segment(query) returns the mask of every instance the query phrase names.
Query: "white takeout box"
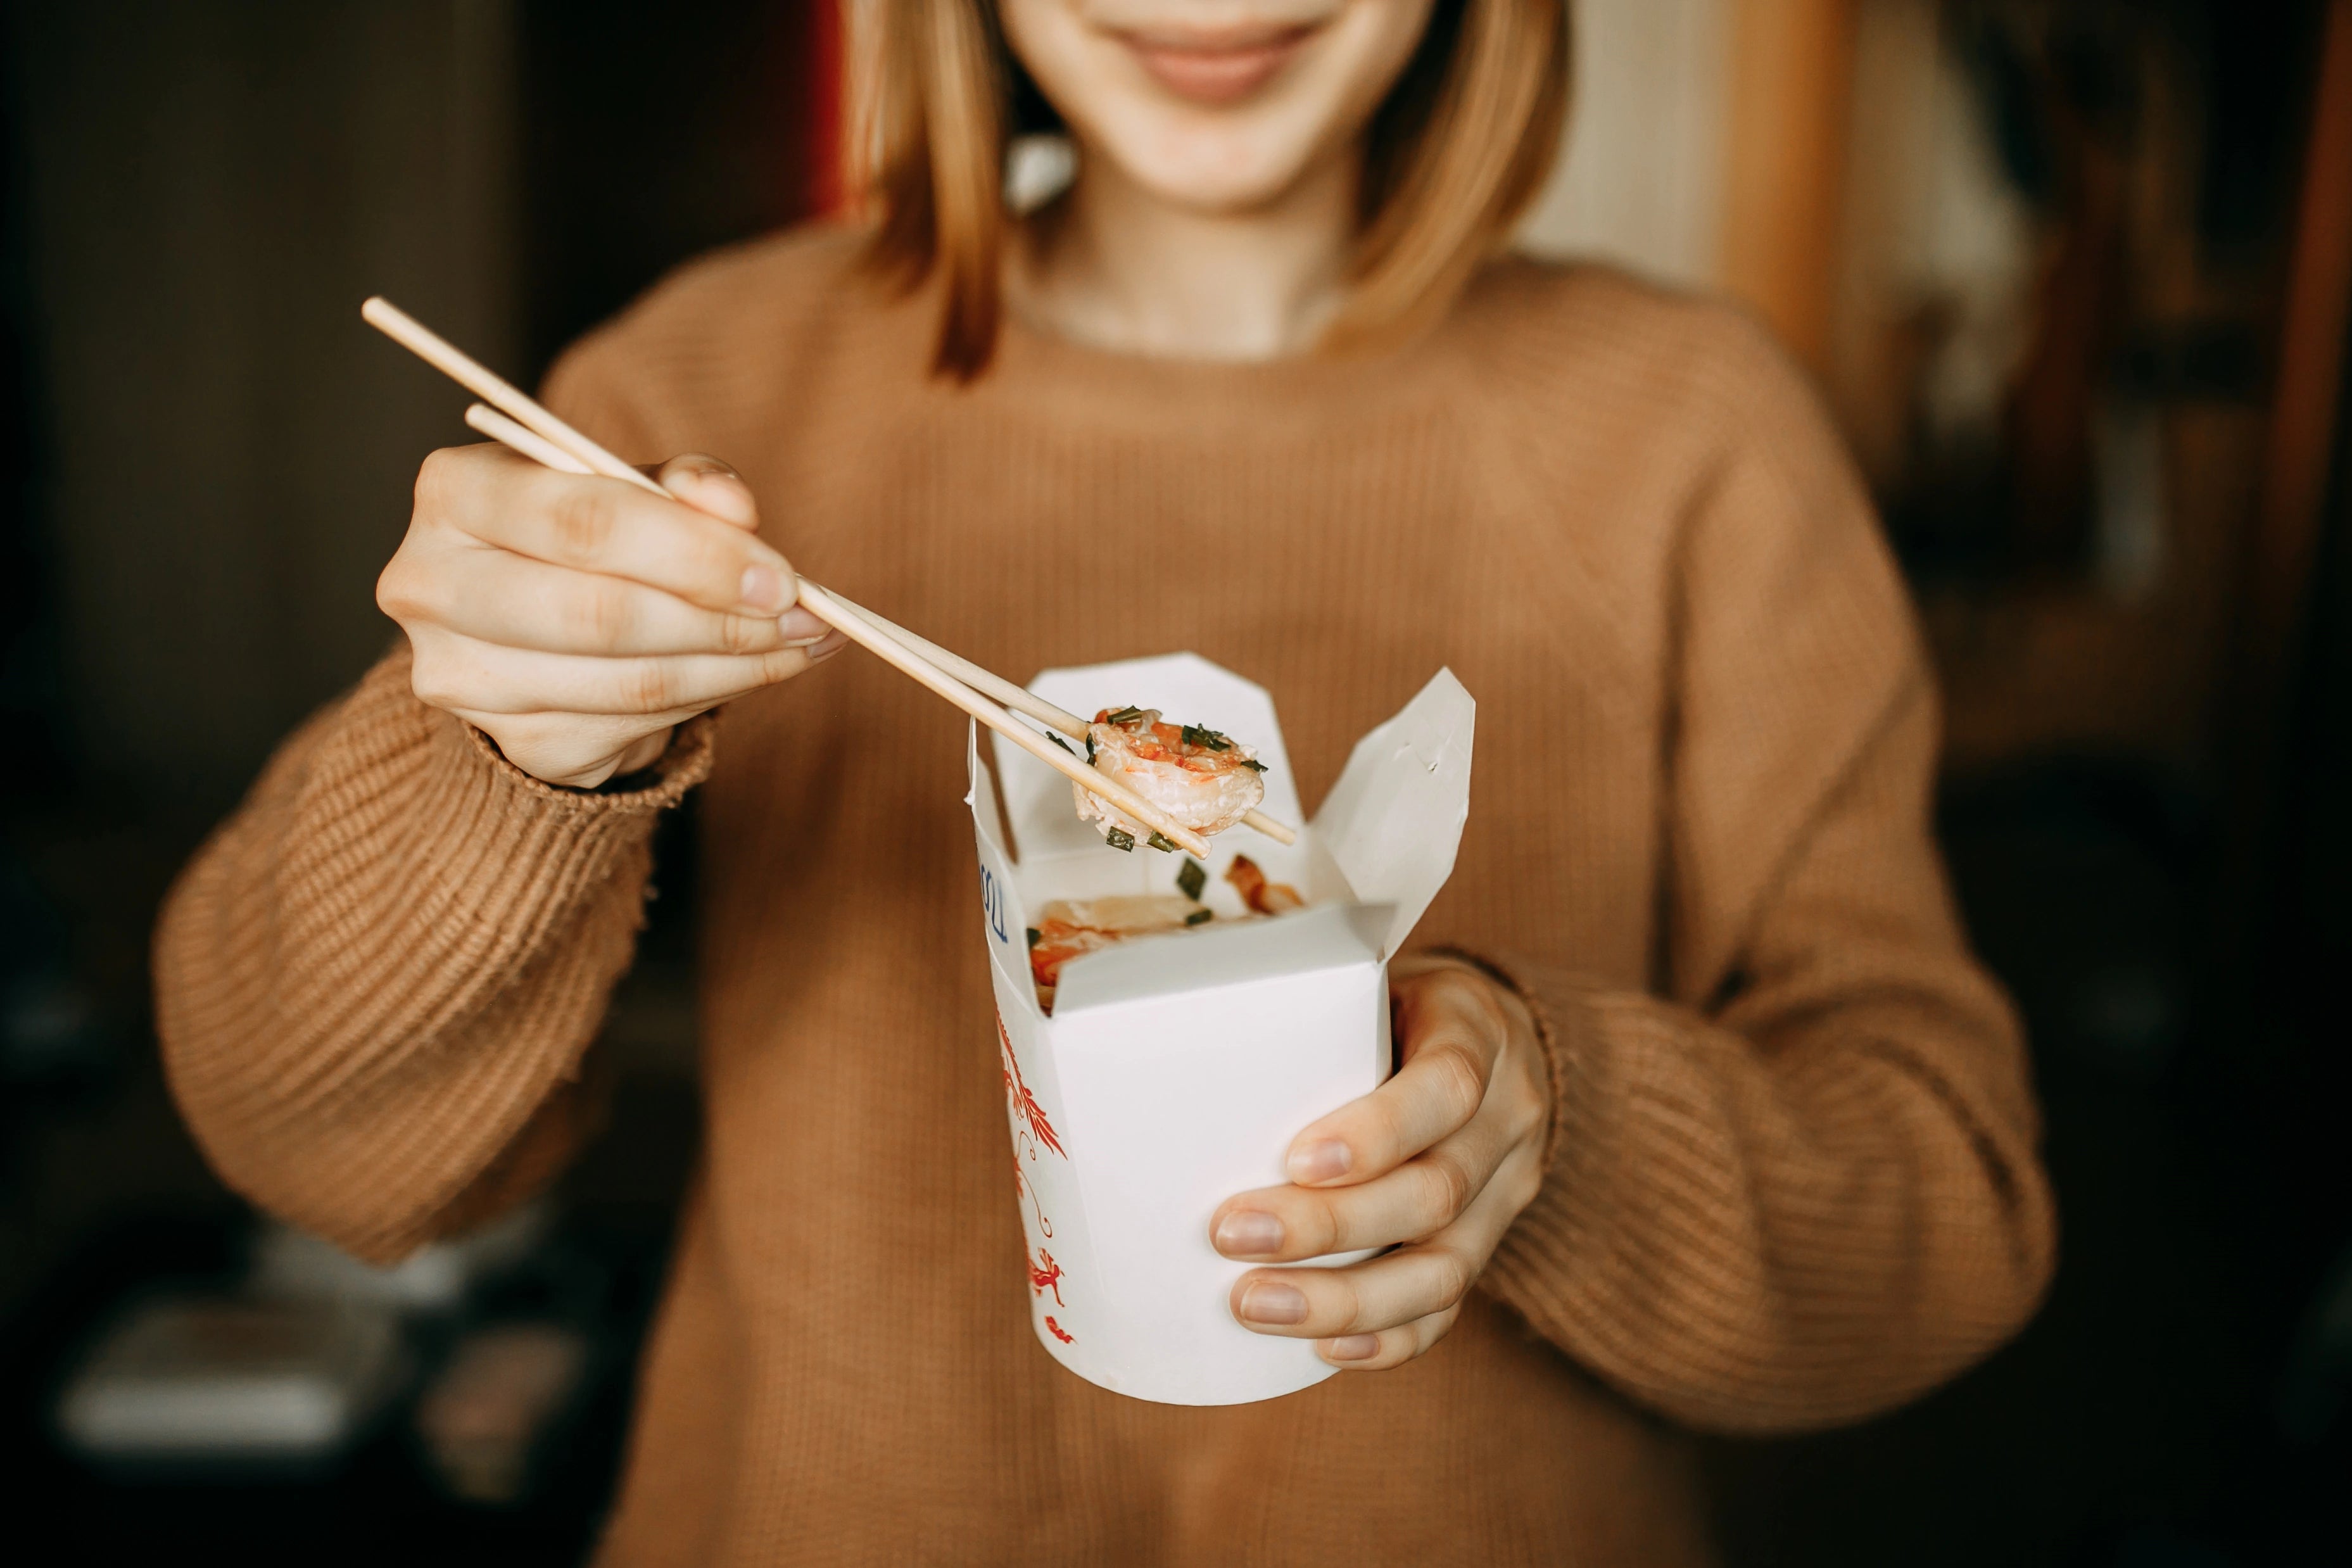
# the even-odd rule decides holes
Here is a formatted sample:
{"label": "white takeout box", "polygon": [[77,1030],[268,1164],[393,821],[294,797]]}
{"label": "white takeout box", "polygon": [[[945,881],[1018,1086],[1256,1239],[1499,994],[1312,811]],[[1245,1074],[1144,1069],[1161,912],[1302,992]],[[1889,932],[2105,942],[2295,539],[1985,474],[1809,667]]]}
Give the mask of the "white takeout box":
{"label": "white takeout box", "polygon": [[[1031,978],[1025,929],[1052,900],[1174,890],[1185,855],[1113,849],[1076,815],[1068,780],[991,734],[994,781],[973,732],[970,788],[1035,1331],[1050,1354],[1085,1379],[1131,1396],[1185,1405],[1243,1403],[1295,1392],[1332,1374],[1307,1341],[1254,1334],[1233,1320],[1228,1295],[1248,1266],[1223,1258],[1210,1244],[1210,1216],[1228,1195],[1284,1182],[1286,1147],[1309,1122],[1379,1086],[1391,1068],[1385,965],[1451,873],[1467,808],[1475,703],[1451,672],[1442,669],[1402,711],[1362,738],[1317,816],[1289,847],[1243,826],[1214,838],[1205,900],[1220,920],[1192,931],[1142,939],[1071,961],[1061,972],[1053,1016],[1042,1014]],[[1296,825],[1303,815],[1270,696],[1260,687],[1190,653],[1043,673],[1030,689],[1079,714],[1131,704],[1225,731],[1266,764],[1265,812]],[[1223,875],[1237,851],[1307,896],[1308,909],[1273,919],[1223,924],[1245,910]]]}

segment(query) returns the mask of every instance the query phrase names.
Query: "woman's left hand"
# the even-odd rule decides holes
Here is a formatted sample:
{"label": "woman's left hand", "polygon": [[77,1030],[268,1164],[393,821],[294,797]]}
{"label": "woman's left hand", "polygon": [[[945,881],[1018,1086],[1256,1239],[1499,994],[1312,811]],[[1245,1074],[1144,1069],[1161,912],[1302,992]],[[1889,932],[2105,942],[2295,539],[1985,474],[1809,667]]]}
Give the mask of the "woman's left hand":
{"label": "woman's left hand", "polygon": [[1213,1218],[1213,1239],[1220,1253],[1237,1260],[1288,1262],[1373,1247],[1397,1249],[1344,1268],[1256,1268],[1237,1282],[1230,1298],[1236,1319],[1258,1333],[1321,1340],[1318,1353],[1341,1367],[1379,1371],[1418,1357],[1444,1335],[1505,1232],[1538,1192],[1551,1109],[1549,1078],[1531,1014],[1517,995],[1466,963],[1443,959],[1399,960],[1391,968],[1391,998],[1402,1066],[1381,1088],[1310,1125],[1291,1144],[1286,1163],[1295,1184],[1229,1198]]}

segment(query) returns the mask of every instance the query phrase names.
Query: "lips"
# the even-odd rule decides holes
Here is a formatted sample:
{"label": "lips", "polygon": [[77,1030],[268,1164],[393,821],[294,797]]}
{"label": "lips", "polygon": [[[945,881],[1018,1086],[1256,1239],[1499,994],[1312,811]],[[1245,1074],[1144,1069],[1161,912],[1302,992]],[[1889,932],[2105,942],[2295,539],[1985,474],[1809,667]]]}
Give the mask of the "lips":
{"label": "lips", "polygon": [[1320,27],[1319,23],[1219,34],[1129,33],[1121,39],[1141,66],[1161,86],[1181,97],[1203,103],[1228,103],[1250,96],[1277,74]]}

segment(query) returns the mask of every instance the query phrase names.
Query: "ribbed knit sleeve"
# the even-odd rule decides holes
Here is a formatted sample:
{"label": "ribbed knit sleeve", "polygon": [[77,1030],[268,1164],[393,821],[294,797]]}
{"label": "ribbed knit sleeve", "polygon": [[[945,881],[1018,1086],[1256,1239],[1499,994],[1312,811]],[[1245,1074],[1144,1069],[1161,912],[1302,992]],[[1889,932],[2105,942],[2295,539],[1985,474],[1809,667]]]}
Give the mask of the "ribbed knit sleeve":
{"label": "ribbed knit sleeve", "polygon": [[2021,1040],[2010,1005],[1967,952],[1931,834],[1937,712],[1919,637],[1860,488],[1812,402],[1785,372],[1768,366],[1770,386],[1721,403],[1738,438],[1695,506],[1679,552],[1661,933],[1670,978],[1657,995],[1580,979],[1571,954],[1498,962],[1537,1010],[1551,1057],[1557,1102],[1548,1179],[1494,1258],[1486,1285],[1581,1363],[1637,1398],[1690,1425],[1729,1431],[1792,1431],[1884,1410],[1933,1385],[2008,1338],[2032,1312],[2053,1268],[2055,1226]]}
{"label": "ribbed knit sleeve", "polygon": [[580,1129],[580,1065],[639,928],[656,816],[708,773],[712,720],[682,725],[647,788],[597,795],[550,787],[513,767],[475,730],[414,698],[404,647],[284,743],[240,809],[194,859],[165,902],[154,950],[159,1027],[170,1084],[200,1143],[225,1181],[257,1203],[368,1258],[387,1259],[524,1193],[553,1173]]}

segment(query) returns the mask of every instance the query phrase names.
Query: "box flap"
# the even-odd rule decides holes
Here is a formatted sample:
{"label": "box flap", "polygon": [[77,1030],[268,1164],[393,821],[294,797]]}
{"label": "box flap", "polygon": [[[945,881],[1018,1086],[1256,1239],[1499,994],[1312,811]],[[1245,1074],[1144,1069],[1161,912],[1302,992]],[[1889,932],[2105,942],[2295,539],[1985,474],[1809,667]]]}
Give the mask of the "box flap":
{"label": "box flap", "polygon": [[979,757],[976,724],[967,745],[971,784],[965,798],[973,814],[978,848],[980,889],[984,928],[992,963],[1002,972],[1029,1011],[1036,1011],[1025,931],[1028,921],[1024,892],[1002,838],[993,779]]}
{"label": "box flap", "polygon": [[1452,872],[1468,808],[1475,701],[1449,669],[1442,668],[1402,710],[1360,740],[1314,821],[1315,830],[1360,900],[1395,906],[1381,954],[1397,952]]}

